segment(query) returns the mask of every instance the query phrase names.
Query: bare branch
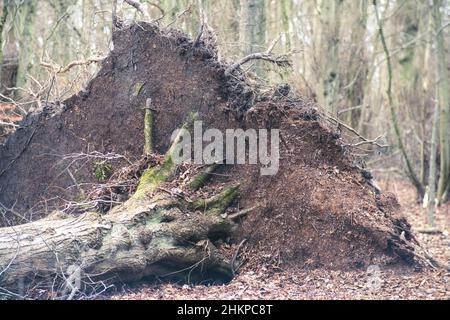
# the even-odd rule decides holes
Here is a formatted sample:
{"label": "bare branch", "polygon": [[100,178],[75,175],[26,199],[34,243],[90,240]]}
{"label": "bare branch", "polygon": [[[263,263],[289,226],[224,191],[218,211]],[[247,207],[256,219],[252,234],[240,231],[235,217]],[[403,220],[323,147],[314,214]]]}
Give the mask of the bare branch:
{"label": "bare branch", "polygon": [[253,53],[243,58],[238,62],[232,65],[226,69],[225,74],[225,75],[229,75],[234,71],[246,63],[253,60],[261,60],[273,63],[274,64],[281,67],[289,67],[293,66],[289,58],[285,55],[279,56],[275,56],[265,53]]}
{"label": "bare branch", "polygon": [[142,4],[135,0],[125,0],[123,1],[133,7],[141,13],[147,21],[150,21],[151,19],[148,13],[142,6]]}
{"label": "bare branch", "polygon": [[19,128],[20,126],[13,123],[7,122],[3,122],[5,121],[0,120],[0,125],[3,126],[7,126],[15,128]]}
{"label": "bare branch", "polygon": [[172,25],[180,18],[186,14],[190,14],[192,13],[191,6],[190,4],[188,7],[181,12],[177,14],[175,19],[166,26],[166,28],[170,27]]}
{"label": "bare branch", "polygon": [[231,267],[233,275],[237,274],[236,273],[242,265],[242,263],[238,265],[236,265],[236,261],[239,255],[240,250],[243,245],[247,242],[247,239],[243,239],[238,246],[233,256],[231,263]]}
{"label": "bare branch", "polygon": [[161,16],[153,21],[153,22],[157,22],[165,17],[165,12],[163,8],[159,5],[156,3],[150,2],[146,2],[150,5],[156,8],[160,11],[161,15]]}
{"label": "bare branch", "polygon": [[64,73],[71,69],[73,67],[79,65],[88,65],[95,62],[99,62],[103,61],[106,57],[104,56],[94,55],[85,60],[77,60],[70,63],[65,67],[60,69],[57,73]]}
{"label": "bare branch", "polygon": [[235,221],[242,217],[246,216],[249,213],[254,210],[258,208],[258,206],[255,206],[253,207],[239,211],[239,212],[229,215],[227,218],[233,221]]}
{"label": "bare branch", "polygon": [[389,146],[387,145],[378,143],[380,142],[377,142],[385,136],[381,135],[372,140],[363,138],[361,135],[360,138],[366,139],[364,140],[357,143],[351,144],[346,144],[345,146],[357,147],[362,145],[371,144],[375,145],[380,148],[385,148]]}
{"label": "bare branch", "polygon": [[56,64],[42,61],[41,62],[40,64],[44,67],[49,69],[55,74],[59,74],[64,73],[70,70],[72,67],[82,65],[88,65],[95,62],[99,62],[103,61],[106,57],[104,56],[94,55],[84,60],[77,60],[70,62],[67,66],[63,67]]}
{"label": "bare branch", "polygon": [[[356,106],[343,109],[339,111],[338,110],[338,115],[340,115],[344,113],[352,111],[357,110],[363,107],[363,105],[360,105]],[[367,107],[369,106],[364,106]]]}
{"label": "bare branch", "polygon": [[275,39],[273,39],[267,51],[266,52],[267,54],[271,54],[273,50],[280,40],[283,34],[284,33],[280,33]]}
{"label": "bare branch", "polygon": [[341,121],[335,118],[328,114],[327,113],[327,118],[335,123],[339,126],[341,126],[353,133],[362,141],[354,144],[348,144],[344,146],[347,146],[356,147],[367,144],[371,144],[375,145],[380,148],[384,148],[388,147],[388,145],[380,144],[378,141],[384,136],[382,135],[372,140],[366,138],[353,128],[347,125]]}

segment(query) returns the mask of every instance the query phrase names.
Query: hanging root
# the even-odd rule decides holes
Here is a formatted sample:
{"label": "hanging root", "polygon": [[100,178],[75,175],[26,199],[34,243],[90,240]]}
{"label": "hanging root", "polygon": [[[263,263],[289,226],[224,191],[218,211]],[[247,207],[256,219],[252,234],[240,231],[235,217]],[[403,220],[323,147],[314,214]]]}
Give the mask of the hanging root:
{"label": "hanging root", "polygon": [[151,99],[150,98],[146,100],[146,102],[144,120],[144,140],[145,138],[144,147],[144,154],[147,156],[153,153],[153,121],[154,123],[153,112],[151,103]]}

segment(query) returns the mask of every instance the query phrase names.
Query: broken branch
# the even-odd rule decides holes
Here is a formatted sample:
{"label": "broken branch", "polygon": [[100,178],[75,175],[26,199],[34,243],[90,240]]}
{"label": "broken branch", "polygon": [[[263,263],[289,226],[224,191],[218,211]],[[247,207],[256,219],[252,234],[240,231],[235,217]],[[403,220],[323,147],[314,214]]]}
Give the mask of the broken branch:
{"label": "broken branch", "polygon": [[144,154],[148,156],[149,155],[153,152],[153,111],[151,108],[151,98],[147,98],[146,102],[144,120],[144,136],[145,140],[144,149]]}
{"label": "broken branch", "polygon": [[257,206],[253,206],[253,207],[239,211],[239,212],[229,215],[228,218],[229,219],[233,221],[235,221],[242,217],[246,216],[249,213],[259,207]]}
{"label": "broken branch", "polygon": [[367,144],[371,144],[375,145],[380,148],[385,148],[389,146],[389,145],[380,144],[378,141],[384,136],[382,135],[372,140],[366,138],[353,128],[347,125],[341,121],[328,114],[327,115],[328,119],[335,123],[339,126],[341,126],[353,133],[360,139],[363,141],[353,144],[348,144],[344,146],[347,146],[356,147]]}
{"label": "broken branch", "polygon": [[63,67],[53,63],[42,61],[39,63],[44,67],[50,69],[53,73],[58,74],[64,73],[68,71],[75,66],[86,65],[88,65],[95,62],[99,62],[103,61],[106,57],[104,56],[94,55],[84,60],[77,60],[70,62],[67,66]]}
{"label": "broken branch", "polygon": [[15,128],[19,128],[20,126],[13,123],[8,122],[4,122],[0,120],[0,125],[3,126],[7,126]]}
{"label": "broken branch", "polygon": [[291,61],[289,59],[286,55],[276,56],[266,53],[253,53],[243,58],[238,62],[232,65],[226,69],[225,74],[226,75],[228,76],[234,71],[246,63],[253,60],[261,60],[269,62],[274,64],[280,67],[291,67],[292,65]]}
{"label": "broken branch", "polygon": [[149,12],[146,12],[142,6],[142,4],[135,0],[124,0],[126,3],[133,7],[142,14],[147,21],[150,21],[150,17],[148,13]]}

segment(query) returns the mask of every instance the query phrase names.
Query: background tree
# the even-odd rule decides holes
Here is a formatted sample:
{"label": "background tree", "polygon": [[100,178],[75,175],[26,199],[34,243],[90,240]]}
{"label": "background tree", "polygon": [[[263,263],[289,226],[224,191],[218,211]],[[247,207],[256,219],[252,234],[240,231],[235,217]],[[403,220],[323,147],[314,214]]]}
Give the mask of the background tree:
{"label": "background tree", "polygon": [[[241,48],[240,48],[242,56],[246,56],[253,53],[264,51],[264,47],[266,42],[266,0],[241,0],[240,7],[240,34],[239,41]],[[259,62],[255,64],[255,70],[259,76],[263,75],[262,65]]]}
{"label": "background tree", "polygon": [[450,87],[448,71],[448,52],[446,52],[444,40],[444,33],[442,25],[441,10],[448,13],[448,8],[443,8],[443,0],[433,0],[432,10],[433,22],[433,30],[435,37],[435,49],[437,69],[436,71],[437,99],[440,109],[440,172],[438,193],[437,196],[440,201],[445,200],[448,188],[450,169],[450,101],[449,97],[450,93]]}

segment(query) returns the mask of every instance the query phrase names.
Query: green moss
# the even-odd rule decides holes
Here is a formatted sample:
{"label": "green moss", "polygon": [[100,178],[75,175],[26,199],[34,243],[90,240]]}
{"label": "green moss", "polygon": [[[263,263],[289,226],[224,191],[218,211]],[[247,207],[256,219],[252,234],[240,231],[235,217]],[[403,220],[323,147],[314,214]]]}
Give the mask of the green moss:
{"label": "green moss", "polygon": [[203,186],[207,182],[211,175],[211,173],[215,171],[218,166],[218,164],[213,164],[209,166],[204,170],[198,173],[198,175],[194,177],[192,181],[190,182],[189,187],[192,190],[197,190]]}
{"label": "green moss", "polygon": [[152,190],[163,183],[167,181],[171,177],[174,172],[176,168],[175,164],[173,162],[170,156],[165,159],[165,162],[160,167],[156,167],[150,168],[144,171],[143,175],[141,176],[139,184],[136,193],[144,192],[148,190]]}
{"label": "green moss", "polygon": [[239,194],[239,186],[233,186],[226,189],[218,195],[206,200],[200,200],[194,201],[193,206],[193,210],[203,210],[210,214],[219,214],[224,212],[231,204]]}
{"label": "green moss", "polygon": [[133,92],[135,97],[139,96],[139,95],[141,92],[143,88],[144,84],[145,83],[141,83],[139,82],[135,84]]}
{"label": "green moss", "polygon": [[94,163],[93,161],[94,171],[95,177],[96,177],[98,181],[103,182],[107,180],[111,175],[113,170],[112,165],[107,163],[106,161],[95,161]]}
{"label": "green moss", "polygon": [[198,120],[199,118],[198,113],[191,112],[188,116],[186,121],[173,141],[172,145],[171,145],[166,154],[166,158],[172,156],[176,146],[181,141],[182,137],[183,131],[192,131],[194,124],[194,122]]}
{"label": "green moss", "polygon": [[[143,175],[141,176],[139,184],[137,190],[135,194],[138,197],[143,195],[146,193],[155,189],[164,182],[168,181],[170,177],[174,174],[177,168],[177,164],[173,160],[172,156],[175,145],[180,141],[177,137],[172,145],[166,153],[164,162],[161,166],[157,167],[150,168],[144,171]],[[183,126],[184,129],[189,128],[193,125],[193,123],[198,117],[198,113],[192,113],[188,115],[188,119]]]}

